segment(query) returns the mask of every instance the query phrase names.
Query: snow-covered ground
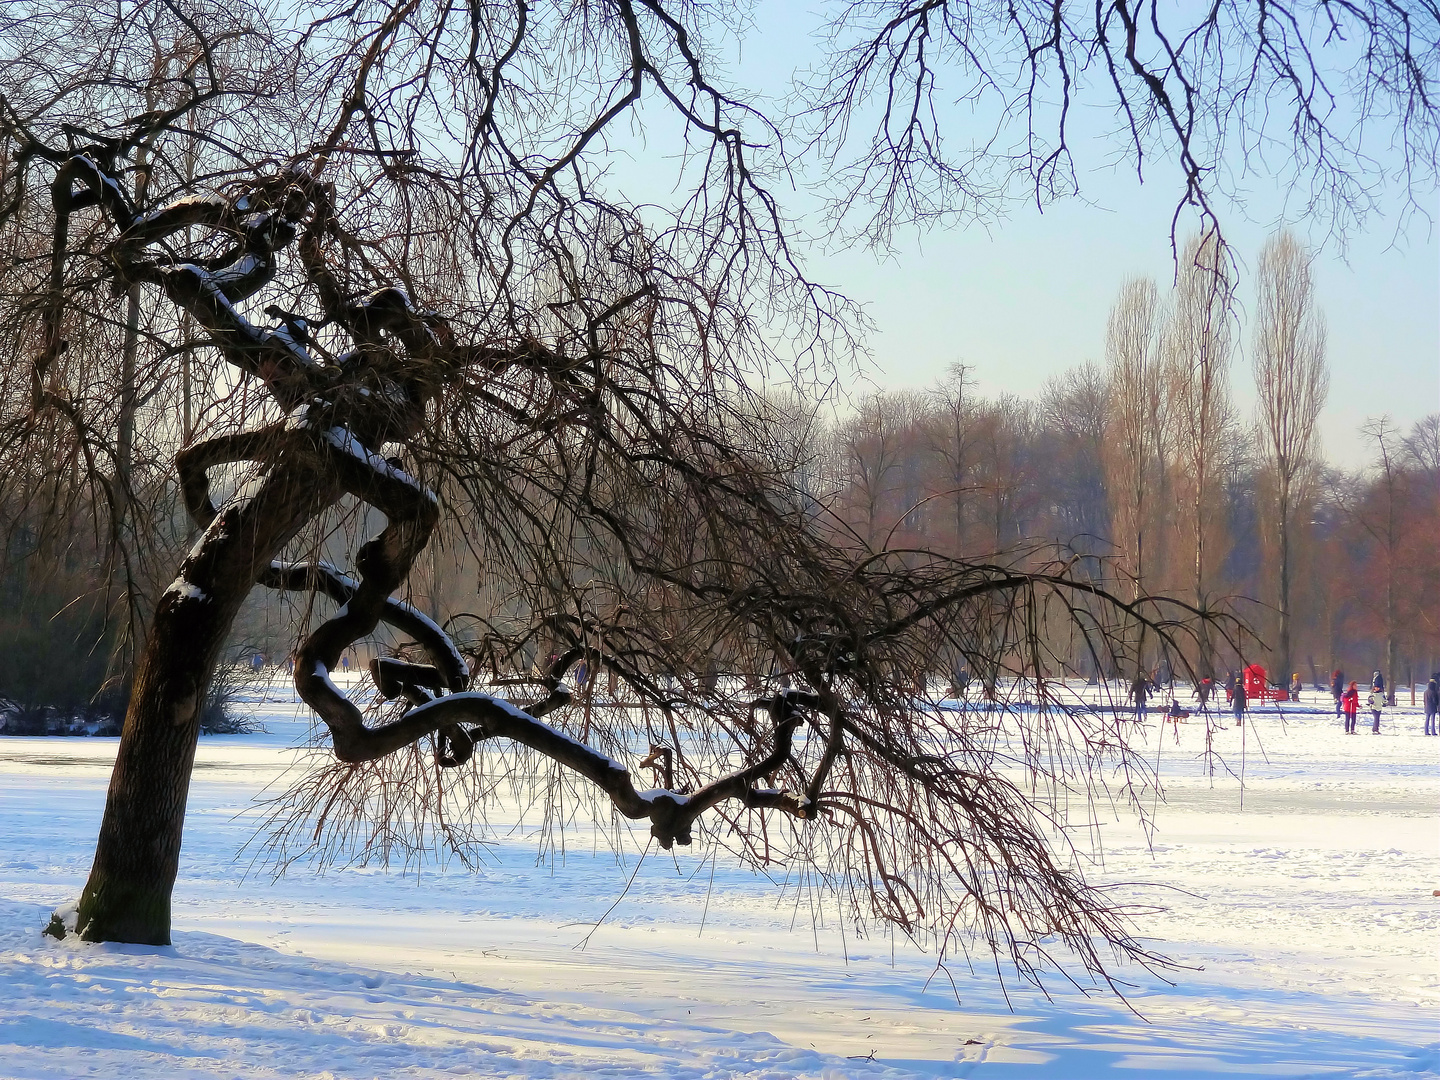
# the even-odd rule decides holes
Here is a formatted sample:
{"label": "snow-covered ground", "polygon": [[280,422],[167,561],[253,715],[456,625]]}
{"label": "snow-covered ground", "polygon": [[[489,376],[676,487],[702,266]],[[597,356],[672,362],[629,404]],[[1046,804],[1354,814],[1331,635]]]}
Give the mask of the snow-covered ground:
{"label": "snow-covered ground", "polygon": [[[268,735],[202,738],[190,803],[172,949],[57,942],[39,935],[51,909],[77,897],[88,867],[116,740],[0,738],[0,1077],[429,1077],[436,1076],[760,1078],[1336,1076],[1396,1079],[1440,1075],[1440,770],[1440,738],[1425,738],[1409,701],[1386,715],[1383,735],[1343,735],[1324,695],[1257,712],[1245,731],[1243,804],[1239,776],[1205,767],[1202,727],[1194,722],[1148,735],[1168,791],[1151,838],[1123,819],[1099,829],[1097,879],[1165,883],[1146,895],[1169,909],[1140,923],[1145,936],[1185,966],[1173,985],[1129,968],[1131,1011],[1113,997],[1010,989],[1009,1005],[992,970],[935,972],[934,958],[887,937],[858,938],[804,880],[773,882],[698,851],[619,858],[582,829],[557,858],[538,864],[535,831],[501,832],[478,874],[436,865],[410,876],[370,869],[258,876],[239,852],[258,821],[257,798],[291,763],[307,729],[282,686],[251,706]],[[1215,748],[1238,773],[1241,731],[1218,731]]]}

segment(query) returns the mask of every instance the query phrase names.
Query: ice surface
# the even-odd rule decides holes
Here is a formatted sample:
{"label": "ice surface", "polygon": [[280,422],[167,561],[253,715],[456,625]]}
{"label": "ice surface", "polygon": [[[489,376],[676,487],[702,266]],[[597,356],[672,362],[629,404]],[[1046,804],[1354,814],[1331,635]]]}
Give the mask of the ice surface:
{"label": "ice surface", "polygon": [[[477,873],[437,864],[409,876],[374,868],[292,873],[275,882],[237,853],[254,828],[262,799],[308,762],[297,746],[310,729],[290,687],[281,678],[247,705],[269,734],[201,739],[186,826],[172,949],[59,942],[38,935],[53,908],[74,901],[88,871],[116,740],[0,738],[0,1077],[531,1077],[861,1080],[959,1076],[1058,1080],[1325,1076],[1401,1080],[1438,1076],[1436,943],[1440,938],[1440,738],[1423,738],[1418,709],[1388,710],[1381,735],[1344,736],[1325,696],[1307,694],[1299,706],[1257,708],[1245,730],[1217,730],[1216,747],[1233,770],[1211,773],[1203,757],[1204,728],[1193,721],[1147,728],[1148,752],[1168,784],[1152,840],[1118,815],[1098,814],[1092,835],[1097,880],[1172,885],[1127,891],[1128,899],[1170,908],[1139,923],[1148,940],[1186,965],[1171,985],[1135,969],[1119,968],[1141,1020],[1112,999],[1053,987],[1054,999],[1012,988],[1013,1013],[984,962],[934,973],[934,958],[881,934],[861,938],[799,874],[767,880],[699,847],[637,859],[648,837],[642,822],[614,855],[602,831],[576,826],[561,849],[546,846],[542,822],[507,802],[490,817],[495,839]],[[340,688],[369,692],[363,675],[332,673]]]}

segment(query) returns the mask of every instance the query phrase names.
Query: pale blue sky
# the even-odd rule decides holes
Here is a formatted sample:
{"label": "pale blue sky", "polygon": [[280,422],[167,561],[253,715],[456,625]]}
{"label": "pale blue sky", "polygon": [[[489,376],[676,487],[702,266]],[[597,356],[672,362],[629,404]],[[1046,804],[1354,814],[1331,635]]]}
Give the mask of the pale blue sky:
{"label": "pale blue sky", "polygon": [[[858,249],[813,258],[816,274],[865,305],[873,323],[871,381],[882,387],[920,387],[931,383],[956,361],[971,365],[980,393],[1035,396],[1046,379],[1086,360],[1102,361],[1108,310],[1126,278],[1146,274],[1167,288],[1174,274],[1169,227],[1180,190],[1173,171],[1152,160],[1142,187],[1132,168],[1096,169],[1095,163],[1113,161],[1114,143],[1084,137],[1085,125],[1099,134],[1114,121],[1100,111],[1075,110],[1072,149],[1086,200],[1054,204],[1042,213],[1027,203],[985,228],[940,230],[905,238],[891,259]],[[1334,463],[1357,468],[1370,457],[1356,429],[1369,417],[1389,412],[1402,428],[1440,408],[1440,248],[1437,243],[1440,201],[1435,190],[1414,193],[1424,212],[1403,214],[1403,192],[1392,190],[1371,217],[1341,245],[1330,233],[1332,222],[1305,217],[1278,182],[1252,163],[1229,162],[1232,182],[1245,190],[1244,204],[1221,206],[1222,227],[1243,262],[1239,294],[1243,320],[1254,306],[1253,269],[1266,236],[1285,223],[1319,250],[1314,271],[1319,303],[1328,323],[1332,389],[1320,423],[1326,456]],[[791,72],[815,55],[807,42],[816,17],[799,4],[774,0],[758,3],[733,65],[737,79],[776,93],[782,92]],[[1254,415],[1249,323],[1242,326],[1232,372],[1236,401],[1247,420]],[[965,142],[964,116],[945,120],[953,145]]]}
{"label": "pale blue sky", "polygon": [[[1043,215],[1029,206],[990,227],[932,233],[887,262],[859,250],[818,260],[817,268],[866,306],[877,327],[870,340],[875,360],[870,377],[878,387],[922,387],[958,361],[971,365],[981,394],[1034,397],[1047,378],[1086,360],[1103,361],[1107,314],[1125,278],[1148,274],[1165,289],[1174,277],[1168,230],[1174,189],[1107,176],[1090,191],[1098,207],[1072,202],[1050,207]],[[1351,237],[1344,258],[1335,240],[1322,247],[1314,270],[1319,304],[1327,320],[1332,388],[1320,423],[1326,456],[1334,463],[1356,468],[1369,458],[1356,429],[1370,416],[1388,413],[1404,428],[1440,407],[1440,251],[1431,225],[1416,217],[1402,236],[1393,237],[1394,221],[1375,219],[1365,232]],[[1274,222],[1252,223],[1233,210],[1223,225],[1244,261],[1239,295],[1246,317],[1253,307],[1255,258]],[[1254,397],[1248,324],[1242,331],[1231,374],[1237,402],[1247,420],[1252,414]],[[1289,222],[1304,237],[1306,222]]]}
{"label": "pale blue sky", "polygon": [[[987,225],[898,235],[896,249],[884,257],[862,247],[807,253],[811,275],[863,305],[874,326],[865,376],[870,387],[922,389],[959,361],[970,366],[980,394],[1035,397],[1047,379],[1087,360],[1102,362],[1109,309],[1126,278],[1145,274],[1167,289],[1174,275],[1170,228],[1180,188],[1172,167],[1152,158],[1142,186],[1130,165],[1114,169],[1115,143],[1099,137],[1115,120],[1103,111],[1081,106],[1072,115],[1071,146],[1084,198],[1052,204],[1042,212],[1023,202]],[[1325,455],[1332,463],[1355,469],[1370,459],[1358,430],[1368,417],[1389,413],[1402,430],[1440,407],[1440,200],[1434,190],[1413,193],[1421,208],[1406,213],[1401,192],[1390,190],[1375,213],[1339,243],[1328,220],[1306,216],[1280,182],[1251,162],[1227,161],[1231,183],[1244,189],[1243,203],[1217,203],[1224,232],[1242,261],[1238,296],[1242,323],[1232,367],[1234,397],[1244,420],[1254,417],[1248,315],[1254,304],[1253,269],[1266,236],[1284,223],[1319,250],[1313,274],[1326,323],[1332,388],[1320,423]],[[816,17],[800,5],[772,0],[759,3],[729,64],[733,81],[777,116],[792,73],[818,55],[809,42]],[[612,142],[611,183],[632,200],[664,203],[673,198],[678,130],[652,112],[628,148]],[[803,212],[813,205],[800,176],[801,191],[779,190],[785,210],[813,229]],[[944,121],[953,147],[967,143],[967,117],[958,114]],[[850,379],[850,389],[865,389],[865,381]]]}

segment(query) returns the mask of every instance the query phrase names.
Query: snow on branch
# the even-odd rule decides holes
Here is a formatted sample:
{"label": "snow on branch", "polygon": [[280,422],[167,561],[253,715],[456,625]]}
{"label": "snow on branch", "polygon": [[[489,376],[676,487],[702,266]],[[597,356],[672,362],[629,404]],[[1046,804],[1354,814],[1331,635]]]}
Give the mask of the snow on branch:
{"label": "snow on branch", "polygon": [[[45,345],[35,363],[33,377],[37,407],[48,368],[67,346],[59,334],[64,308],[64,268],[68,252],[69,220],[72,212],[97,204],[121,233],[106,252],[118,288],[140,283],[154,284],[209,332],[230,363],[269,382],[287,411],[304,398],[305,373],[318,367],[288,327],[260,328],[235,307],[274,279],[277,254],[295,239],[300,223],[311,207],[313,179],[302,170],[292,169],[258,183],[267,190],[268,209],[251,210],[250,195],[233,202],[217,195],[187,197],[138,214],[118,181],[86,154],[77,154],[60,164],[50,188],[55,220]],[[152,256],[152,247],[196,225],[237,237],[233,245],[218,258],[202,263],[189,258]]]}
{"label": "snow on branch", "polygon": [[[432,659],[438,688],[453,689],[467,686],[469,679],[468,666],[448,634],[423,612],[393,597],[387,597],[381,618],[385,623],[415,639]],[[316,591],[343,606],[348,605],[360,588],[360,582],[325,561],[305,562],[273,561],[258,581],[268,588],[290,591]],[[398,694],[384,694],[389,698]],[[420,665],[407,665],[416,669]]]}
{"label": "snow on branch", "polygon": [[674,843],[691,844],[693,823],[701,814],[727,799],[737,799],[748,807],[779,809],[801,819],[814,818],[814,806],[807,796],[795,792],[755,787],[755,781],[779,768],[789,756],[793,734],[802,721],[801,709],[818,707],[817,696],[793,690],[754,704],[768,706],[774,726],[773,747],[765,757],[712,782],[691,794],[663,789],[638,791],[625,765],[539,719],[530,712],[499,697],[477,692],[452,693],[407,710],[400,718],[381,727],[346,733],[344,749],[337,735],[335,752],[345,761],[361,761],[385,755],[434,731],[460,729],[471,743],[502,737],[535,750],[600,786],[620,813],[632,819],[650,819],[652,835],[668,850]]}

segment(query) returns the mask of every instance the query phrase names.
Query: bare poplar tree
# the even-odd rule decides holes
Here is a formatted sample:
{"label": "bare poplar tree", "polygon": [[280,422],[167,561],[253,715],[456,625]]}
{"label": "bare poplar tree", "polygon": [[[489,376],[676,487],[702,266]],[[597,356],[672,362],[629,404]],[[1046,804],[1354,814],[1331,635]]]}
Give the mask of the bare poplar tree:
{"label": "bare poplar tree", "polygon": [[1108,440],[1103,458],[1112,515],[1112,528],[1121,566],[1132,581],[1133,595],[1142,595],[1150,568],[1146,547],[1147,538],[1154,550],[1158,545],[1150,527],[1154,506],[1162,500],[1166,461],[1157,452],[1157,438],[1163,438],[1164,375],[1160,348],[1162,324],[1158,291],[1152,279],[1131,279],[1123,285],[1108,319],[1105,356],[1109,387],[1109,405],[1106,429]]}
{"label": "bare poplar tree", "polygon": [[1309,489],[1319,464],[1317,422],[1327,396],[1329,377],[1324,319],[1315,306],[1310,254],[1290,231],[1282,230],[1268,240],[1259,257],[1253,360],[1261,450],[1274,480],[1274,499],[1266,525],[1276,530],[1278,634],[1274,654],[1283,678],[1291,671],[1293,543],[1292,518],[1309,500]]}
{"label": "bare poplar tree", "polygon": [[974,381],[967,364],[953,363],[932,392],[933,413],[929,436],[930,449],[936,462],[940,485],[936,493],[944,492],[952,508],[953,552],[962,556],[967,550],[967,507],[974,488],[974,456],[978,437],[977,426],[978,410],[974,395]]}
{"label": "bare poplar tree", "polygon": [[1375,500],[1351,507],[1352,516],[1381,548],[1384,584],[1384,606],[1382,624],[1384,628],[1386,693],[1389,704],[1395,705],[1395,682],[1397,675],[1397,560],[1402,543],[1403,515],[1399,504],[1403,485],[1400,454],[1403,445],[1400,433],[1389,416],[1370,418],[1361,428],[1361,434],[1374,448],[1374,468],[1376,473]]}
{"label": "bare poplar tree", "polygon": [[[1170,405],[1168,413],[1176,435],[1178,481],[1180,486],[1179,540],[1190,564],[1190,590],[1197,609],[1208,610],[1215,599],[1212,591],[1219,561],[1223,556],[1224,517],[1221,493],[1221,454],[1232,419],[1228,381],[1233,335],[1233,269],[1230,255],[1217,233],[1208,233],[1188,240],[1181,260],[1165,342]],[[1204,675],[1214,675],[1210,642],[1202,636],[1199,666]]]}

